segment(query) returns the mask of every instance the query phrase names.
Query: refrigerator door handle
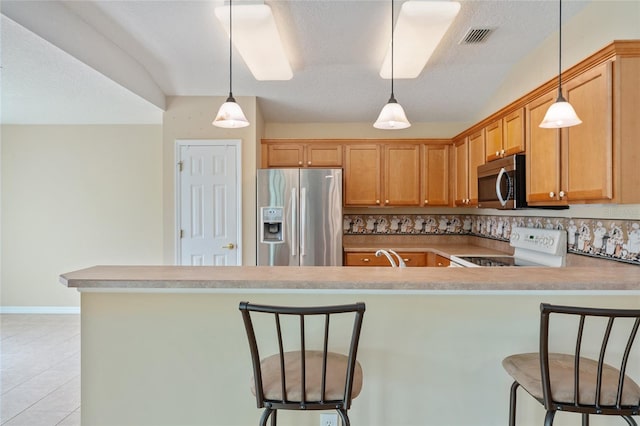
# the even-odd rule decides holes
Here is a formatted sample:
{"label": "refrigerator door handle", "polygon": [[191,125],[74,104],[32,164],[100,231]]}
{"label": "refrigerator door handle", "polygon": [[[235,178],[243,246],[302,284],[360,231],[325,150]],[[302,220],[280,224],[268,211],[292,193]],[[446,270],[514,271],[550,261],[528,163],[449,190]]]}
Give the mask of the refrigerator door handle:
{"label": "refrigerator door handle", "polygon": [[297,203],[298,205],[297,196],[297,188],[292,188],[291,193],[291,236],[292,234],[291,243],[291,256],[293,257],[297,255],[297,243],[298,239],[297,220]]}
{"label": "refrigerator door handle", "polygon": [[305,256],[306,240],[306,187],[301,187],[300,204],[300,224],[301,222],[300,231],[300,257]]}

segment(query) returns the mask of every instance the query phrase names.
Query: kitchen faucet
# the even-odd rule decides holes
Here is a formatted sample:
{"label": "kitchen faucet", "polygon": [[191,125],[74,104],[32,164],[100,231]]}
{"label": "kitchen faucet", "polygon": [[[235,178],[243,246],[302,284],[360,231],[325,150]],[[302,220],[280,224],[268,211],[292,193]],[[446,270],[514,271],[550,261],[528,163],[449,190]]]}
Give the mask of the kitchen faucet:
{"label": "kitchen faucet", "polygon": [[389,249],[388,251],[397,257],[398,261],[398,266],[402,268],[402,267],[406,267],[406,264],[402,258],[396,251]]}
{"label": "kitchen faucet", "polygon": [[380,249],[375,252],[376,257],[380,257],[382,255],[386,256],[390,263],[392,267],[396,267],[397,266],[395,262],[387,250],[381,249]]}
{"label": "kitchen faucet", "polygon": [[[406,267],[405,263],[399,254],[393,250],[389,249],[388,251],[383,249],[380,249],[375,252],[376,257],[380,257],[382,255],[386,256],[390,263],[392,267]],[[390,253],[391,253],[397,257],[398,261],[398,263],[395,262]]]}

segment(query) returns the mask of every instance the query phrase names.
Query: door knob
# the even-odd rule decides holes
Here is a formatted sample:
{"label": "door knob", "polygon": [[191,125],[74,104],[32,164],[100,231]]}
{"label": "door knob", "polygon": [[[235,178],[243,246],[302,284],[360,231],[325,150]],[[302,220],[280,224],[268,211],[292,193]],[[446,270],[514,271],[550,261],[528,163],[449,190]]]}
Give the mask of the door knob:
{"label": "door knob", "polygon": [[232,249],[236,246],[232,243],[230,243],[224,246],[222,246],[222,248],[231,249]]}

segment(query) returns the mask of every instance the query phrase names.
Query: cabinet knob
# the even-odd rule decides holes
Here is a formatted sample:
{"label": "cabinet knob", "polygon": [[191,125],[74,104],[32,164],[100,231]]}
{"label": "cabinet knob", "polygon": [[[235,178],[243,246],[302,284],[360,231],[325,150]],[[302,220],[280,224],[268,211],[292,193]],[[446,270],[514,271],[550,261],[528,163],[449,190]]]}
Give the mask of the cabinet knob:
{"label": "cabinet knob", "polygon": [[552,190],[550,193],[549,191],[549,196],[550,198],[554,198],[555,196],[555,194]]}
{"label": "cabinet knob", "polygon": [[501,153],[501,156],[504,156],[505,152],[505,151],[503,148],[500,153]]}
{"label": "cabinet knob", "polygon": [[438,267],[442,267],[443,265],[443,263],[442,262],[438,262],[437,265]]}
{"label": "cabinet knob", "polygon": [[408,258],[403,258],[403,261],[405,262],[409,262],[412,260]]}
{"label": "cabinet knob", "polygon": [[385,200],[385,204],[389,204],[389,200]]}
{"label": "cabinet knob", "polygon": [[495,155],[497,158],[500,154],[500,152],[498,151],[497,152],[496,150]]}
{"label": "cabinet knob", "polygon": [[430,202],[428,200],[424,200],[424,204],[428,204]]}
{"label": "cabinet knob", "polygon": [[303,163],[304,162],[300,161],[299,160],[298,165],[302,165]]}
{"label": "cabinet knob", "polygon": [[565,197],[565,195],[566,195],[564,191],[560,191],[559,194],[558,194],[561,199]]}
{"label": "cabinet knob", "polygon": [[368,258],[363,258],[362,261],[365,262],[370,262],[370,259]]}
{"label": "cabinet knob", "polygon": [[376,204],[380,204],[380,200],[378,198],[376,201]]}
{"label": "cabinet knob", "polygon": [[312,165],[312,162],[310,161],[309,160],[307,164],[309,165]]}

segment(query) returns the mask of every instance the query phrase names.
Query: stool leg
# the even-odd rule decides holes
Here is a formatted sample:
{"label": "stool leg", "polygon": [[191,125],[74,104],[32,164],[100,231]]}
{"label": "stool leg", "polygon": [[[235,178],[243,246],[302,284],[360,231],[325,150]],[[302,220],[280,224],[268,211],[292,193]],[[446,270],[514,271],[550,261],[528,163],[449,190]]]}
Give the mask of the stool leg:
{"label": "stool leg", "polygon": [[342,420],[342,426],[350,426],[350,421],[348,417],[347,410],[343,409],[336,409]]}
{"label": "stool leg", "polygon": [[551,426],[553,425],[553,421],[556,411],[547,411],[546,415],[545,416],[544,426]]}
{"label": "stool leg", "polygon": [[273,410],[271,417],[271,426],[276,426],[277,422],[277,410]]}
{"label": "stool leg", "polygon": [[582,416],[582,426],[589,426],[589,415],[587,413],[583,413]]}
{"label": "stool leg", "polygon": [[520,386],[518,382],[514,381],[511,387],[510,395],[509,418],[509,426],[515,426],[516,410],[516,392],[518,387]]}
{"label": "stool leg", "polygon": [[[275,411],[268,407],[263,411],[263,413],[260,419],[259,425],[262,426],[266,426],[267,422],[268,419],[272,412],[275,413]],[[272,419],[272,423],[273,425],[273,421]]]}
{"label": "stool leg", "polygon": [[626,422],[627,422],[629,426],[637,426],[637,424],[635,420],[630,416],[625,416],[627,415],[623,416],[622,416]]}

